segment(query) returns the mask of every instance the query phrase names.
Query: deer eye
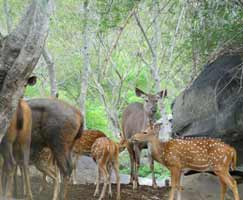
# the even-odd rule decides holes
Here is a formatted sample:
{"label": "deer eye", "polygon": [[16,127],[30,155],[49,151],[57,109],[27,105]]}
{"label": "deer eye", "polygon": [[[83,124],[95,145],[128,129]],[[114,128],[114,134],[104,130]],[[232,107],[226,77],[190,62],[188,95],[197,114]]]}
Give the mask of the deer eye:
{"label": "deer eye", "polygon": [[143,134],[147,134],[147,132],[143,132]]}
{"label": "deer eye", "polygon": [[150,101],[147,99],[144,101],[148,103]]}

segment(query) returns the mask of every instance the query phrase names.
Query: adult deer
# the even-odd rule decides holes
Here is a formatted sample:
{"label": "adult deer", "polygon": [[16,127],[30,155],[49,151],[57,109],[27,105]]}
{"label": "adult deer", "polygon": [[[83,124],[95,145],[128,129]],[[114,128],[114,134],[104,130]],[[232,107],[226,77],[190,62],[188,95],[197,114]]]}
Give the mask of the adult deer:
{"label": "adult deer", "polygon": [[[30,148],[31,138],[32,118],[32,114],[31,110],[26,102],[22,99],[20,99],[17,106],[16,111],[13,116],[10,122],[9,128],[8,128],[7,132],[2,139],[0,146],[0,153],[2,154],[4,162],[3,161],[2,177],[1,175],[2,183],[2,192],[4,197],[10,198],[12,197],[12,193],[13,179],[17,164],[20,168],[24,176],[24,184],[26,191],[27,199],[33,199],[31,190],[29,174],[29,162]],[[28,80],[26,85],[34,85],[36,82],[36,77],[30,77]]]}
{"label": "adult deer", "polygon": [[131,141],[148,142],[151,146],[151,151],[153,159],[159,162],[164,165],[170,170],[171,174],[171,184],[172,188],[169,196],[169,200],[174,200],[174,193],[178,190],[178,199],[181,199],[181,195],[180,192],[181,188],[180,183],[181,175],[184,170],[190,169],[202,172],[202,171],[211,170],[218,176],[221,184],[221,200],[225,200],[226,188],[227,185],[233,192],[235,200],[240,200],[236,181],[233,179],[229,173],[229,169],[236,170],[236,152],[234,148],[224,143],[218,139],[204,138],[173,139],[166,142],[160,142],[157,136],[159,132],[160,126],[159,124],[155,124],[154,126],[150,127],[141,133],[137,133],[132,137]]}
{"label": "adult deer", "polygon": [[62,183],[61,196],[62,200],[67,198],[67,182],[71,175],[72,171],[72,165],[71,152],[74,144],[77,139],[82,135],[83,129],[83,117],[79,110],[65,102],[55,98],[53,99],[34,99],[27,101],[32,111],[32,135],[31,150],[30,159],[33,161],[40,153],[45,147],[49,147],[52,152],[57,165],[64,180]]}
{"label": "adult deer", "polygon": [[[123,113],[122,120],[122,131],[125,138],[130,139],[134,134],[143,130],[148,127],[149,123],[153,122],[155,119],[155,113],[157,112],[157,108],[158,100],[163,98],[167,96],[167,90],[163,90],[155,94],[148,94],[137,88],[135,90],[137,96],[144,99],[144,103],[137,103],[139,102],[129,104],[126,108]],[[138,185],[138,171],[140,163],[140,153],[143,148],[147,148],[147,144],[143,142],[138,143],[129,143],[128,148],[127,147],[129,153],[130,159],[131,168],[130,177],[130,182],[133,183],[133,189],[136,189]],[[154,163],[149,153],[150,166],[152,173],[153,184],[152,182],[153,187],[157,187],[155,179],[154,170]]]}

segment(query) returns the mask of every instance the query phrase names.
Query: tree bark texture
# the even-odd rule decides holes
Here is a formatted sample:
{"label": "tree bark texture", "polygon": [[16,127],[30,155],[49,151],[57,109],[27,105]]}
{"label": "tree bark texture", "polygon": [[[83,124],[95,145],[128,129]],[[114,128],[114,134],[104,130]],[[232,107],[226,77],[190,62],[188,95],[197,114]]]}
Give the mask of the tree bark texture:
{"label": "tree bark texture", "polygon": [[52,97],[57,97],[58,93],[57,85],[56,74],[55,64],[51,55],[46,48],[44,48],[42,54],[43,57],[47,65],[49,77],[50,83],[50,92]]}
{"label": "tree bark texture", "polygon": [[1,39],[0,44],[0,134],[4,134],[9,126],[9,122],[16,108],[19,98],[23,95],[24,87],[28,78],[31,74],[33,70],[36,65],[41,54],[47,36],[49,24],[50,10],[50,0],[33,0],[19,24],[10,34],[5,37]]}

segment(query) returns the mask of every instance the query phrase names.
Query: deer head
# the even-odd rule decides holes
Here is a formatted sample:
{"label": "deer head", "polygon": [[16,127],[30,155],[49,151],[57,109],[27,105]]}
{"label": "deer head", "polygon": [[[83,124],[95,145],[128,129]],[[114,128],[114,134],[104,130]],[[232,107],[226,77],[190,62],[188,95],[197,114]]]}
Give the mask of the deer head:
{"label": "deer head", "polygon": [[154,139],[158,139],[158,137],[160,129],[161,123],[157,123],[155,124],[150,124],[150,126],[146,129],[140,133],[135,134],[131,139],[132,142],[148,142],[153,140]]}
{"label": "deer head", "polygon": [[163,90],[159,92],[156,94],[148,94],[144,92],[138,88],[135,89],[136,95],[136,96],[140,97],[144,99],[144,110],[147,116],[149,117],[150,121],[153,121],[154,119],[155,114],[157,111],[157,109],[158,101],[164,97],[168,96],[167,95],[167,90]]}

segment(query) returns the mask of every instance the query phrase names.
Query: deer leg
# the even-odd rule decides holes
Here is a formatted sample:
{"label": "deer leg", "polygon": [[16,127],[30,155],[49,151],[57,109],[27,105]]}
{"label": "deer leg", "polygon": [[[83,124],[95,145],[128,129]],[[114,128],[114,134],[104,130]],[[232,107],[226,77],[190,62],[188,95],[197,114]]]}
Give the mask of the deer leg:
{"label": "deer leg", "polygon": [[[215,172],[226,185],[232,190],[234,197],[235,200],[240,200],[238,190],[237,183],[230,175],[228,171],[223,171],[225,172]],[[223,197],[225,196],[221,197],[221,199],[225,198]],[[223,195],[223,192],[220,194]]]}
{"label": "deer leg", "polygon": [[101,165],[100,169],[101,167],[101,171],[102,173],[104,178],[104,182],[102,192],[99,199],[100,200],[104,199],[107,186],[108,180],[108,174],[107,167],[105,165]]}
{"label": "deer leg", "polygon": [[150,152],[148,154],[148,158],[150,165],[150,169],[152,173],[152,187],[155,189],[159,188],[158,187],[156,181],[154,170],[154,159],[153,161],[152,156]]}
{"label": "deer leg", "polygon": [[221,193],[220,200],[225,200],[225,197],[227,186],[223,179],[219,177],[221,186]]}
{"label": "deer leg", "polygon": [[174,200],[175,193],[177,189],[180,175],[180,170],[176,168],[172,168],[170,169],[171,175],[171,192],[170,190],[169,200]]}
{"label": "deer leg", "polygon": [[135,159],[135,170],[133,184],[133,190],[137,189],[138,187],[138,176],[139,172],[140,160],[140,150],[138,146],[136,145],[134,145]]}
{"label": "deer leg", "polygon": [[130,162],[130,184],[133,184],[134,176],[135,162],[135,156],[134,156],[135,154],[133,150],[133,145],[129,144],[128,148],[127,149],[129,154]]}
{"label": "deer leg", "polygon": [[56,162],[53,167],[48,167],[40,162],[37,162],[35,165],[37,169],[43,173],[43,177],[41,189],[39,192],[43,191],[47,184],[46,178],[48,175],[51,179],[52,178],[54,185],[53,193],[53,197],[52,200],[57,200],[60,190],[59,173],[58,166],[57,168]]}
{"label": "deer leg", "polygon": [[68,191],[67,190],[69,177],[65,176],[62,174],[61,188],[60,191],[61,191],[60,195],[60,199],[63,200],[67,200],[67,193]]}
{"label": "deer leg", "polygon": [[32,194],[30,181],[29,170],[29,149],[30,149],[29,145],[24,145],[23,147],[22,145],[22,149],[23,163],[23,172],[25,183],[26,189],[27,199],[31,200],[33,199],[33,195]]}
{"label": "deer leg", "polygon": [[96,197],[99,193],[100,178],[100,172],[99,165],[98,163],[97,168],[96,182],[96,187],[95,192],[93,196]]}
{"label": "deer leg", "polygon": [[178,182],[177,189],[177,200],[181,200],[182,198],[181,194],[182,188],[182,186],[183,174],[179,173],[181,174],[178,176],[177,184]]}
{"label": "deer leg", "polygon": [[79,159],[79,155],[78,154],[74,154],[73,168],[73,172],[71,178],[72,176],[72,182],[73,184],[77,184],[77,164]]}
{"label": "deer leg", "polygon": [[14,197],[16,197],[17,199],[18,193],[18,182],[17,184],[18,180],[17,182],[18,176],[18,167],[16,166],[14,174],[14,190],[13,194],[14,192]]}
{"label": "deer leg", "polygon": [[116,199],[118,200],[122,199],[120,197],[120,181],[119,168],[119,164],[118,159],[114,164],[114,169],[116,177],[117,189],[117,194]]}
{"label": "deer leg", "polygon": [[3,196],[6,197],[11,197],[12,195],[12,187],[13,179],[16,163],[16,162],[13,156],[13,149],[12,144],[8,143],[5,139],[4,143],[2,143],[3,155],[4,159],[2,177],[2,187]]}
{"label": "deer leg", "polygon": [[112,167],[111,163],[108,167],[108,178],[109,188],[108,192],[109,191],[108,193],[110,198],[112,198],[112,194],[111,183],[111,175],[112,171]]}
{"label": "deer leg", "polygon": [[55,175],[52,177],[54,182],[54,189],[53,196],[53,200],[57,200],[58,198],[58,197],[60,190],[60,173],[58,168],[55,162]]}

